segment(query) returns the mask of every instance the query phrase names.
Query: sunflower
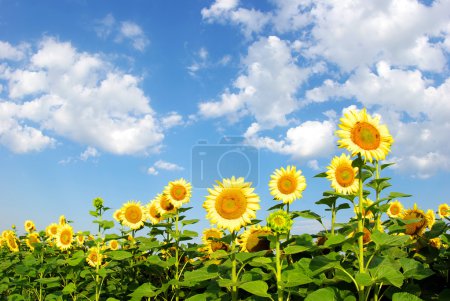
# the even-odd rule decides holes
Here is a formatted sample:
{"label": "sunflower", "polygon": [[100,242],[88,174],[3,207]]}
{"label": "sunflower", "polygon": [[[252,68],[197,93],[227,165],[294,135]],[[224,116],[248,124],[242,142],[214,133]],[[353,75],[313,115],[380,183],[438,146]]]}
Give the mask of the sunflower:
{"label": "sunflower", "polygon": [[164,192],[163,192],[176,208],[180,208],[181,207],[183,203],[188,203],[190,199],[191,195],[191,184],[183,179],[183,178],[180,179],[175,181],[169,182],[169,184],[165,187]]}
{"label": "sunflower", "polygon": [[222,230],[215,228],[208,228],[203,231],[202,238],[202,243],[206,246],[199,248],[200,253],[201,252],[206,252],[210,254],[218,250],[223,250],[228,251],[229,247],[228,244],[217,240],[223,237],[223,233]]}
{"label": "sunflower", "polygon": [[270,250],[270,241],[265,237],[272,234],[270,227],[262,227],[259,225],[253,225],[242,233],[238,242],[241,247],[241,252],[256,252],[264,250]]}
{"label": "sunflower", "polygon": [[331,182],[331,186],[339,193],[348,195],[351,194],[355,194],[359,189],[359,183],[357,179],[358,168],[352,166],[352,162],[349,155],[343,154],[342,153],[340,157],[336,156],[332,159],[330,166],[327,167],[327,177]]}
{"label": "sunflower", "polygon": [[383,160],[389,152],[392,144],[393,140],[386,125],[379,125],[379,117],[372,117],[366,112],[366,108],[359,111],[352,110],[345,114],[343,118],[340,119],[341,123],[339,124],[340,130],[336,131],[337,136],[342,139],[338,140],[339,148],[346,148],[354,156],[357,154],[361,154],[365,159],[371,162],[373,159],[378,160]]}
{"label": "sunflower", "polygon": [[302,198],[302,193],[306,187],[306,183],[305,178],[300,170],[296,170],[296,166],[287,166],[286,169],[282,167],[280,169],[276,169],[272,175],[269,184],[270,192],[276,200],[280,200],[286,204],[291,204],[294,200]]}
{"label": "sunflower", "polygon": [[118,250],[119,248],[119,242],[116,240],[113,240],[109,241],[109,248],[112,250]]}
{"label": "sunflower", "polygon": [[58,232],[56,236],[56,245],[62,250],[66,250],[70,248],[72,244],[73,240],[73,231],[72,227],[68,224],[64,224],[59,227]]}
{"label": "sunflower", "polygon": [[157,224],[163,220],[163,219],[157,208],[156,203],[158,201],[154,200],[145,206],[145,207],[147,214],[148,219],[153,223],[151,224]]}
{"label": "sunflower", "polygon": [[145,219],[147,218],[144,209],[141,205],[140,202],[130,201],[129,200],[122,208],[122,216],[123,220],[122,221],[124,225],[128,226],[131,230],[136,230],[142,227],[144,224]]}
{"label": "sunflower", "polygon": [[113,217],[117,222],[122,223],[123,220],[122,211],[121,209],[118,209],[114,212]]}
{"label": "sunflower", "polygon": [[402,203],[397,200],[392,202],[391,202],[389,207],[387,211],[388,216],[392,218],[397,218],[401,217],[404,209]]}
{"label": "sunflower", "polygon": [[214,184],[214,189],[208,189],[209,193],[203,205],[207,212],[207,217],[212,223],[216,223],[218,228],[227,229],[230,231],[237,231],[251,221],[251,219],[256,217],[255,211],[260,209],[260,199],[258,195],[254,193],[254,189],[249,182],[244,182],[244,178],[241,177],[236,179],[234,176],[230,179],[226,178],[216,186]]}
{"label": "sunflower", "polygon": [[438,214],[441,219],[443,219],[450,216],[450,212],[449,205],[445,203],[441,204],[440,204],[438,208]]}
{"label": "sunflower", "polygon": [[24,224],[24,229],[25,227],[26,232],[30,233],[36,230],[35,224],[30,220],[26,220]]}
{"label": "sunflower", "polygon": [[40,238],[38,233],[34,232],[35,233],[29,233],[25,241],[27,245],[30,249],[32,251],[34,250],[35,244],[41,243],[40,242]]}
{"label": "sunflower", "polygon": [[431,231],[431,229],[435,223],[436,217],[435,219],[435,214],[433,210],[429,209],[426,214],[427,224],[428,229],[430,229]]}
{"label": "sunflower", "polygon": [[48,238],[52,238],[56,237],[56,236],[58,232],[58,228],[59,228],[58,224],[54,223],[52,223],[46,227],[46,234]]}
{"label": "sunflower", "polygon": [[154,200],[151,202],[155,201],[155,206],[160,215],[164,218],[165,213],[166,214],[170,214],[174,213],[178,210],[177,209],[172,202],[166,195],[162,193],[163,194],[158,194]]}
{"label": "sunflower", "polygon": [[80,247],[81,246],[83,245],[85,240],[85,235],[84,237],[83,233],[77,233],[76,238],[77,243]]}
{"label": "sunflower", "polygon": [[[413,208],[405,210],[401,218],[408,223],[405,226],[405,234],[407,234],[416,237],[422,235],[431,222],[431,218],[429,215],[425,214],[423,210],[419,209],[415,203]],[[408,222],[409,221],[414,221],[412,222]]]}
{"label": "sunflower", "polygon": [[59,224],[61,225],[65,225],[67,223],[67,219],[66,219],[65,215],[61,215],[59,218]]}
{"label": "sunflower", "polygon": [[433,248],[440,249],[442,245],[442,242],[440,238],[438,237],[434,238],[433,238],[429,240],[430,247],[431,245]]}
{"label": "sunflower", "polygon": [[[365,199],[363,199],[363,209],[362,214],[365,219],[370,219],[374,216],[372,211],[371,210],[367,210],[373,203],[374,202],[367,198]],[[355,206],[354,210],[357,215],[359,212],[359,206]]]}
{"label": "sunflower", "polygon": [[19,252],[19,246],[17,242],[17,239],[14,233],[13,232],[8,235],[7,235],[6,239],[6,243],[11,252]]}
{"label": "sunflower", "polygon": [[219,239],[223,237],[223,233],[222,230],[215,228],[208,228],[204,230],[202,236],[202,243],[205,245],[212,241],[211,238],[215,239]]}
{"label": "sunflower", "polygon": [[293,224],[293,221],[290,216],[286,211],[282,210],[272,212],[267,219],[267,223],[271,230],[276,233],[280,234],[287,233],[289,232]]}
{"label": "sunflower", "polygon": [[4,230],[2,233],[2,238],[6,240],[9,235],[15,235],[14,231],[10,230]]}
{"label": "sunflower", "polygon": [[99,248],[95,247],[91,247],[93,248],[90,248],[86,260],[89,265],[93,267],[100,266],[102,262],[103,258],[103,256],[100,252]]}

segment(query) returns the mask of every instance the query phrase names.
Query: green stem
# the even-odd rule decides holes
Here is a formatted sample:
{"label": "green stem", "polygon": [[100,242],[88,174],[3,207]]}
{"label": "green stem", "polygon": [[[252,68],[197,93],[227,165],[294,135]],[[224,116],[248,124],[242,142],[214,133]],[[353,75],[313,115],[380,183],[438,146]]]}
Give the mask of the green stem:
{"label": "green stem", "polygon": [[[177,211],[175,223],[175,231],[176,235],[175,244],[175,252],[176,260],[175,264],[176,274],[176,278],[177,282],[178,282],[180,278],[179,269],[179,245],[178,247],[179,241],[179,215],[178,211]],[[177,283],[175,286],[176,301],[179,301],[179,287]]]}
{"label": "green stem", "polygon": [[335,229],[336,210],[336,205],[335,207],[336,203],[334,202],[333,202],[331,210],[332,214],[331,221],[331,235],[334,235]]}
{"label": "green stem", "polygon": [[[377,161],[375,161],[375,178],[378,179],[380,178],[380,171],[379,162]],[[380,228],[381,222],[381,215],[378,211],[377,213],[375,225],[375,228],[378,230]],[[379,194],[380,192],[378,188],[376,190],[376,202],[380,201],[379,200]]]}
{"label": "green stem", "polygon": [[276,271],[277,289],[278,299],[279,301],[283,301],[283,291],[281,275],[282,267],[281,259],[280,242],[280,237],[278,233],[276,236]]}
{"label": "green stem", "polygon": [[238,295],[237,276],[237,272],[236,274],[237,266],[235,254],[235,231],[232,231],[231,236],[232,236],[231,247],[231,255],[232,273],[231,277],[232,283],[231,290],[232,296],[232,301],[237,301],[238,299]]}
{"label": "green stem", "polygon": [[[358,229],[358,233],[364,233],[364,217],[363,213],[364,209],[363,202],[363,189],[362,170],[362,166],[358,169],[359,179],[359,198]],[[358,248],[359,254],[358,258],[359,266],[359,272],[363,274],[365,270],[364,259],[364,250],[363,235],[358,236]],[[364,301],[365,298],[364,293],[365,288],[364,285],[359,285],[358,293],[359,301]]]}

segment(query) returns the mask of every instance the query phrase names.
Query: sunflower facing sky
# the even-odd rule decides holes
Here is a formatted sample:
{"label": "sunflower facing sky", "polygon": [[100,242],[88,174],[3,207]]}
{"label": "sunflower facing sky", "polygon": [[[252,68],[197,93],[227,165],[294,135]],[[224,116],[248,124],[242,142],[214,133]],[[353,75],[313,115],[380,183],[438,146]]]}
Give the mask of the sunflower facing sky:
{"label": "sunflower facing sky", "polygon": [[169,182],[169,183],[166,187],[165,186],[164,193],[176,208],[180,208],[181,207],[183,203],[188,203],[190,199],[191,195],[191,188],[192,190],[191,184],[182,178],[180,179],[175,181]]}
{"label": "sunflower facing sky", "polygon": [[263,227],[259,225],[252,225],[240,235],[238,242],[240,246],[242,252],[256,252],[264,250],[270,250],[270,241],[265,236],[273,234],[269,227]]}
{"label": "sunflower facing sky", "polygon": [[373,159],[378,160],[383,160],[390,151],[393,140],[386,125],[379,125],[379,116],[370,117],[365,108],[359,111],[355,110],[351,110],[345,114],[343,118],[340,119],[341,123],[339,125],[340,129],[335,132],[340,139],[337,144],[341,148],[346,148],[353,156],[360,154],[368,161],[372,162]]}
{"label": "sunflower facing sky", "polygon": [[95,267],[101,265],[103,257],[103,256],[100,252],[100,251],[97,247],[93,247],[89,249],[86,261],[90,266]]}
{"label": "sunflower facing sky", "polygon": [[443,219],[450,216],[450,209],[448,204],[444,203],[442,204],[440,204],[438,208],[438,214],[441,219]]}
{"label": "sunflower facing sky", "polygon": [[359,189],[359,182],[357,178],[358,168],[352,166],[352,162],[349,155],[343,154],[342,153],[340,157],[336,156],[332,159],[330,166],[327,167],[327,177],[331,182],[331,186],[339,193],[348,195],[357,193]]}
{"label": "sunflower facing sky", "polygon": [[129,227],[130,229],[135,230],[139,229],[144,225],[144,221],[145,221],[147,217],[144,209],[140,203],[141,202],[132,201],[130,201],[123,205],[123,206],[121,210],[122,212],[122,222],[124,225]]}
{"label": "sunflower facing sky", "polygon": [[70,248],[71,248],[73,240],[73,235],[74,235],[72,227],[68,224],[60,225],[56,236],[56,246],[62,250],[66,250]]}
{"label": "sunflower facing sky", "polygon": [[155,200],[152,201],[144,207],[146,208],[147,213],[147,217],[150,221],[153,224],[157,224],[163,220],[162,216],[160,214],[156,205],[157,201]]}
{"label": "sunflower facing sky", "polygon": [[256,210],[260,210],[260,197],[254,192],[254,188],[251,187],[251,183],[247,182],[246,183],[242,177],[236,179],[234,176],[231,178],[226,178],[221,182],[217,182],[218,186],[214,185],[214,189],[208,188],[209,195],[206,198],[206,200],[203,205],[207,212],[207,217],[211,222],[216,224],[218,228],[227,229],[230,231],[237,231],[243,226],[251,222],[251,219],[256,217]]}
{"label": "sunflower facing sky", "polygon": [[19,244],[18,246],[16,235],[11,231],[12,232],[8,234],[5,239],[6,241],[6,243],[11,252],[19,252]]}
{"label": "sunflower facing sky", "polygon": [[52,223],[46,227],[46,234],[48,238],[52,238],[56,237],[56,236],[58,232],[58,224],[54,223]]}
{"label": "sunflower facing sky", "polygon": [[30,233],[36,230],[35,224],[30,220],[26,220],[24,223],[24,227],[26,232]]}
{"label": "sunflower facing sky", "polygon": [[389,207],[387,211],[388,216],[392,218],[398,218],[402,216],[403,212],[404,209],[402,203],[397,200],[392,202],[391,202]]}
{"label": "sunflower facing sky", "polygon": [[302,198],[302,192],[306,189],[306,184],[305,177],[303,176],[301,171],[296,169],[296,166],[287,166],[286,169],[282,167],[280,169],[276,169],[272,175],[269,184],[270,192],[276,200],[280,200],[286,204],[291,204],[294,200]]}
{"label": "sunflower facing sky", "polygon": [[175,207],[171,200],[163,193],[162,194],[158,194],[157,197],[151,202],[155,202],[155,207],[158,213],[164,218],[164,214],[171,214],[176,212],[177,211],[177,207]]}

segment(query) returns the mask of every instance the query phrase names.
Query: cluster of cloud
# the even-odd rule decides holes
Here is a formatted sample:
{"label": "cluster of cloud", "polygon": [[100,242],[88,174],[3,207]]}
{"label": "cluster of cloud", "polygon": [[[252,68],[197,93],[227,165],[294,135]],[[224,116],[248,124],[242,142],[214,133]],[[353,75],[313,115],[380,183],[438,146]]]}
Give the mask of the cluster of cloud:
{"label": "cluster of cloud", "polygon": [[115,43],[130,42],[133,48],[141,52],[143,52],[149,44],[150,42],[146,35],[140,26],[134,22],[130,21],[124,21],[118,22],[112,14],[108,14],[102,19],[96,21],[95,30],[98,36],[105,39],[112,37]]}
{"label": "cluster of cloud", "polygon": [[147,174],[152,175],[158,175],[160,170],[169,171],[179,171],[184,170],[184,168],[174,163],[169,162],[161,160],[157,160],[152,166],[147,169]]}
{"label": "cluster of cloud", "polygon": [[63,42],[51,37],[44,37],[35,48],[23,45],[13,46],[6,42],[0,44],[0,120],[0,144],[17,153],[37,151],[54,146],[65,139],[89,146],[86,153],[80,156],[81,160],[98,155],[97,149],[115,154],[148,154],[159,150],[164,136],[164,131],[183,122],[181,116],[175,112],[158,118],[150,105],[150,100],[139,86],[140,78],[130,74],[122,72],[100,54],[80,52],[70,42]]}
{"label": "cluster of cloud", "polygon": [[[331,138],[337,123],[336,118],[328,116],[322,120],[305,120],[301,122],[293,118],[302,108],[323,102],[346,100],[341,107],[347,106],[356,99],[360,107],[365,106],[373,113],[379,113],[388,125],[396,141],[392,151],[399,168],[419,177],[428,177],[441,170],[450,172],[450,140],[446,138],[450,129],[450,94],[449,59],[450,47],[450,1],[435,1],[428,5],[418,1],[403,0],[368,3],[362,0],[318,0],[271,1],[275,8],[269,11],[261,11],[244,7],[246,3],[235,0],[217,0],[201,11],[203,19],[210,23],[228,24],[239,27],[249,43],[247,56],[242,60],[242,71],[230,87],[223,92],[219,99],[199,103],[199,114],[207,118],[225,117],[233,123],[243,116],[252,116],[255,121],[244,134],[250,143],[277,153],[288,154],[295,158],[307,158],[311,167],[317,166],[317,158],[330,155],[333,151],[332,145],[321,140]],[[276,126],[291,126],[283,139],[260,135],[263,130],[269,130]],[[321,82],[312,81],[313,75],[320,75]]]}
{"label": "cluster of cloud", "polygon": [[225,66],[229,64],[231,60],[231,55],[225,55],[217,61],[212,61],[210,58],[209,53],[206,47],[202,47],[194,53],[194,57],[193,61],[187,68],[189,74],[193,77],[197,77],[198,72],[202,70],[217,67]]}

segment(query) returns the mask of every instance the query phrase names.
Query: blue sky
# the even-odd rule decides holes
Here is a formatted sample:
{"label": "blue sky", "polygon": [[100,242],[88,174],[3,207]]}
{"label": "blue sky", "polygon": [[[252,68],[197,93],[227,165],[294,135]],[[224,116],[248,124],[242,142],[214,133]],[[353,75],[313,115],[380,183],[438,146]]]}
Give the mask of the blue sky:
{"label": "blue sky", "polygon": [[[414,194],[404,204],[411,207],[415,201],[424,209],[436,209],[440,203],[449,202],[450,188],[450,76],[450,1],[330,1],[294,0],[249,1],[227,0],[205,1],[57,1],[33,2],[0,0],[0,204],[2,208],[0,230],[16,224],[21,228],[25,219],[33,219],[40,230],[63,214],[73,221],[75,230],[92,229],[89,213],[92,198],[101,196],[111,208],[118,208],[127,200],[139,200],[145,204],[162,191],[167,182],[183,177],[190,181],[200,172],[198,162],[192,159],[200,141],[206,142],[205,178],[211,182],[219,170],[224,176],[246,174],[255,181],[256,190],[261,196],[263,209],[258,214],[258,218],[264,219],[266,209],[273,205],[267,185],[274,168],[294,164],[304,172],[308,185],[303,198],[292,206],[294,210],[312,209],[328,219],[327,213],[314,203],[330,185],[326,180],[312,177],[324,170],[333,156],[340,154],[334,135],[341,114],[350,107],[367,107],[370,114],[380,114],[396,141],[387,160],[397,165],[384,175],[393,177],[391,190]],[[208,226],[202,206],[207,190],[194,184],[191,215],[202,219],[198,229]],[[298,232],[308,232],[317,227],[309,221],[299,221],[295,227]],[[229,145],[218,144],[223,136],[243,137]],[[349,211],[338,217],[343,221],[353,214]]]}

